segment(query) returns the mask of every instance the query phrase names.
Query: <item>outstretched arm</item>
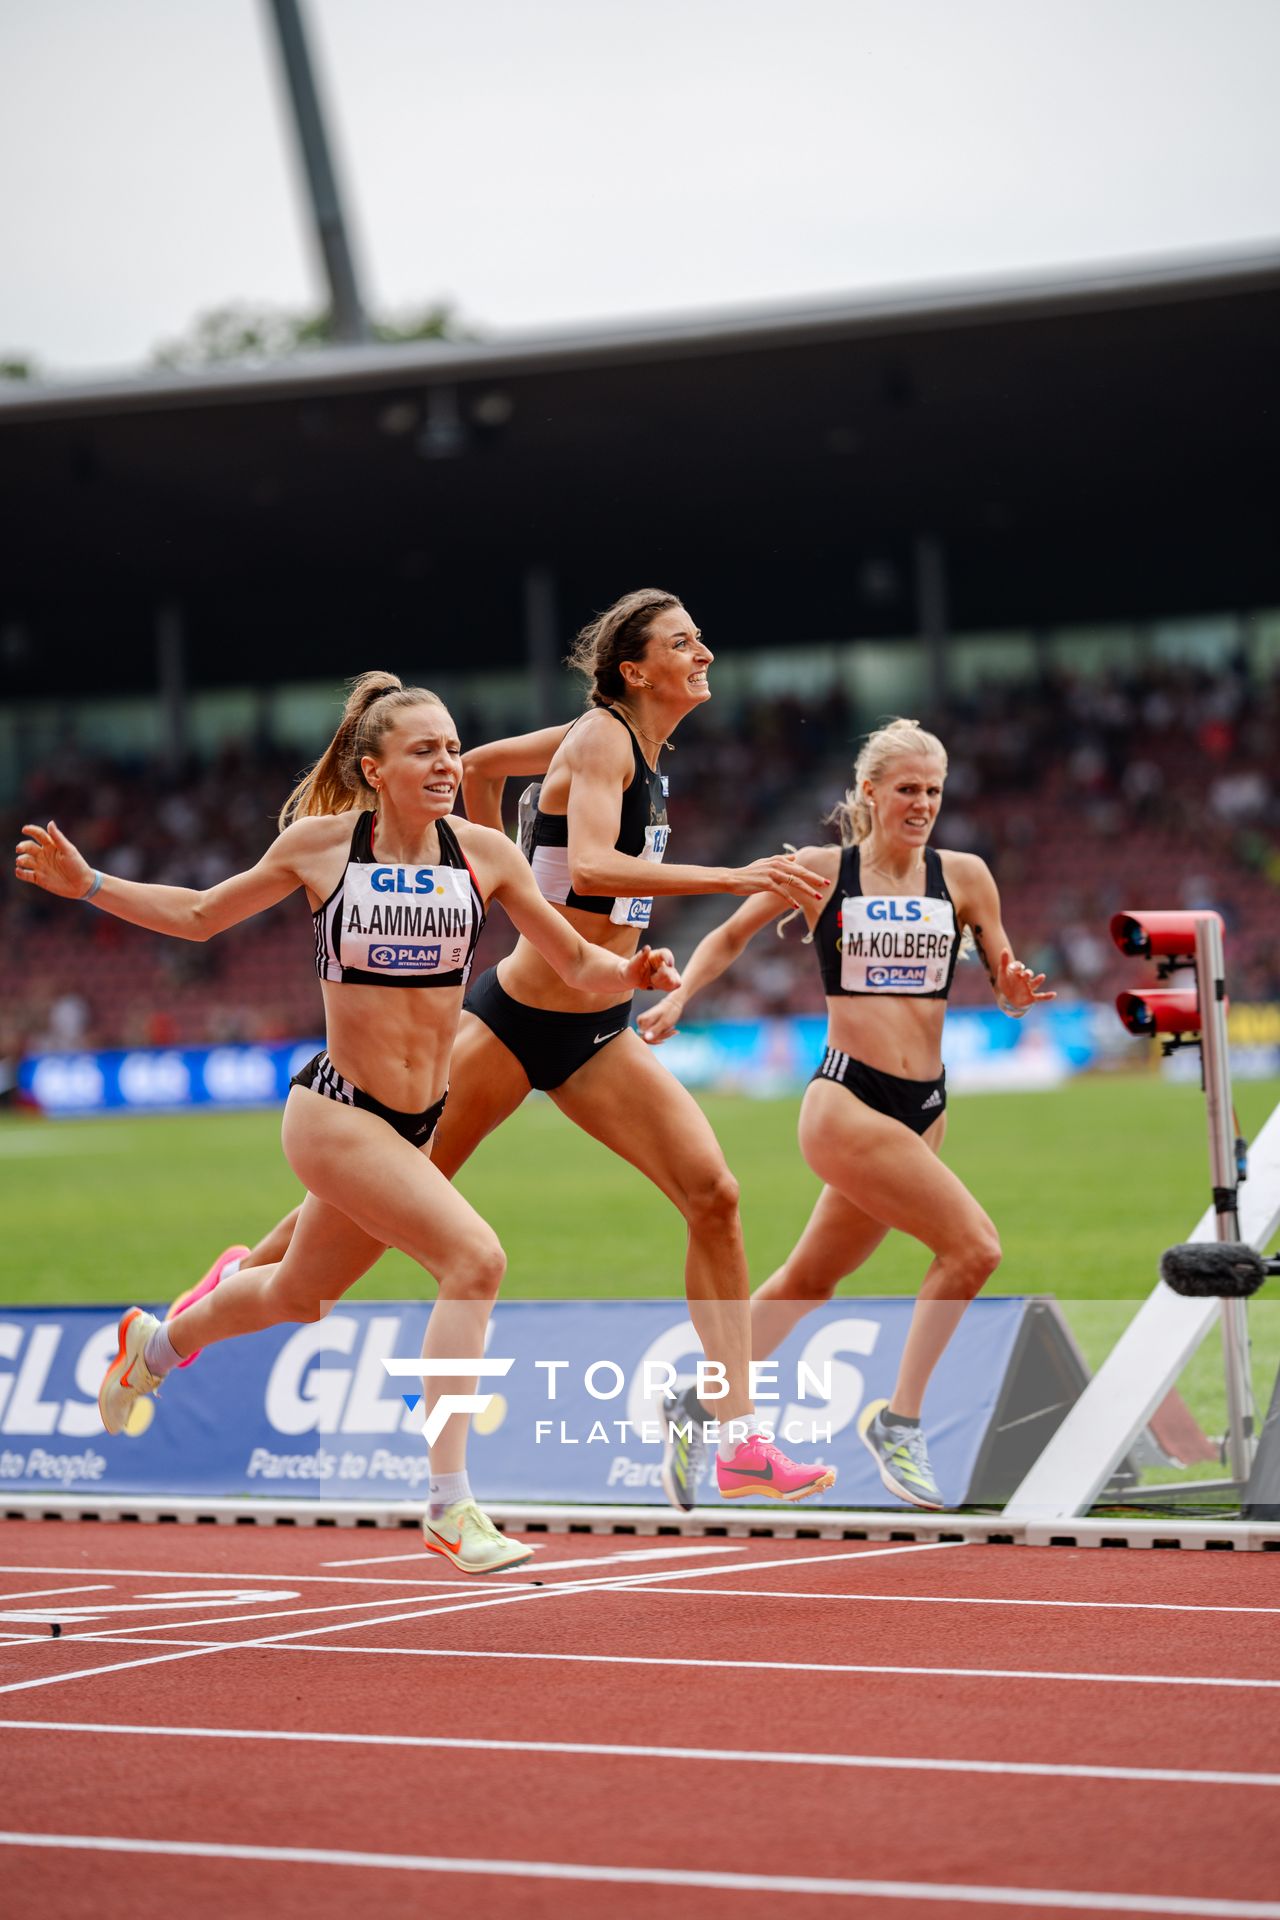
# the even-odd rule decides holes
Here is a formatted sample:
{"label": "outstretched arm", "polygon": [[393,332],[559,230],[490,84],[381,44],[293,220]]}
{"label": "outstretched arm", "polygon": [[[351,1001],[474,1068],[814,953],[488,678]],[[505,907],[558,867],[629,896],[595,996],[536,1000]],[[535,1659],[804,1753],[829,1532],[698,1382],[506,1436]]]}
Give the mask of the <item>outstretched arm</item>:
{"label": "outstretched arm", "polygon": [[585,896],[662,897],[725,893],[744,895],[779,893],[792,908],[804,900],[821,898],[826,884],[822,877],[788,854],[772,855],[740,868],[695,866],[645,860],[617,851],[623,792],[632,767],[630,744],[617,726],[604,731],[587,720],[566,747],[565,754],[572,775],[567,809],[569,869],[574,889]]}
{"label": "outstretched arm", "polygon": [[91,901],[94,906],[128,922],[156,932],[201,942],[284,899],[302,883],[294,864],[300,845],[317,823],[310,821],[291,826],[275,841],[255,867],[204,890],[134,882],[95,872],[54,821],[43,827],[26,825],[17,847],[15,877],[59,897]]}
{"label": "outstretched arm", "polygon": [[463,755],[462,793],[468,820],[501,830],[503,790],[508,777],[535,777],[545,774],[556,751],[573,722],[522,735],[505,738],[471,749]]}
{"label": "outstretched arm", "polygon": [[569,985],[588,995],[623,995],[639,989],[665,991],[679,986],[680,978],[670,950],[641,947],[630,959],[589,943],[573,930],[566,919],[549,906],[539,891],[528,864],[514,846],[501,835],[498,848],[493,848],[494,896],[500,900],[518,931],[525,936]]}
{"label": "outstretched arm", "polygon": [[952,857],[964,860],[962,917],[967,920],[998,1005],[1011,1017],[1022,1018],[1034,1004],[1053,1000],[1057,993],[1041,991],[1046,975],[1036,974],[1014,957],[1003,923],[997,886],[988,867],[976,854]]}

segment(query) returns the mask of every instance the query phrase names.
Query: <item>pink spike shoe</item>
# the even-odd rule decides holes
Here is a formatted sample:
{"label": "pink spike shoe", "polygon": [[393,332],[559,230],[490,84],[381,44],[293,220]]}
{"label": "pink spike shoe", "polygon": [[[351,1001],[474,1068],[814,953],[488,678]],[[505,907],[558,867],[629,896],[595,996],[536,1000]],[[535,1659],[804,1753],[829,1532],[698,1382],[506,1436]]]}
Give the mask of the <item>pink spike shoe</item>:
{"label": "pink spike shoe", "polygon": [[836,1470],[819,1462],[808,1466],[792,1461],[775,1446],[754,1433],[742,1442],[729,1462],[717,1457],[716,1474],[720,1495],[726,1499],[745,1497],[768,1498],[797,1502],[828,1489],[836,1480]]}
{"label": "pink spike shoe", "polygon": [[[217,1287],[228,1264],[234,1260],[243,1259],[251,1250],[245,1245],[232,1245],[223,1251],[200,1281],[193,1287],[178,1297],[168,1309],[165,1320],[171,1320]],[[179,1369],[189,1367],[199,1356],[203,1349],[197,1349],[178,1363]]]}

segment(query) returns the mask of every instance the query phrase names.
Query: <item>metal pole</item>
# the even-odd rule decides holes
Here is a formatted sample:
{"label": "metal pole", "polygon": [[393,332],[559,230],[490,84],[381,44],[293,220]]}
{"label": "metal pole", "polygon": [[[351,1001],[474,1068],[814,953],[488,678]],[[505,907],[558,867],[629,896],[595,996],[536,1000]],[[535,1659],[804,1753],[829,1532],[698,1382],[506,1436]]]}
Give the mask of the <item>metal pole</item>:
{"label": "metal pole", "polygon": [[[1225,969],[1221,921],[1217,913],[1196,916],[1196,981],[1200,1008],[1203,1074],[1208,1114],[1209,1147],[1217,1241],[1239,1241],[1238,1183],[1226,1016]],[[1246,1303],[1243,1299],[1225,1299],[1220,1303],[1226,1384],[1228,1466],[1232,1479],[1242,1485],[1249,1479],[1253,1452],[1254,1418]]]}
{"label": "metal pole", "polygon": [[534,721],[539,727],[553,724],[561,715],[556,709],[564,703],[560,699],[555,575],[548,565],[533,565],[526,570],[524,578],[524,602],[526,657],[530,675]]}
{"label": "metal pole", "polygon": [[947,645],[949,622],[946,557],[940,540],[935,536],[922,534],[915,539],[914,562],[917,626],[925,648],[930,696],[935,705],[944,704],[947,693]]}
{"label": "metal pole", "polygon": [[274,20],[310,193],[312,207],[330,292],[333,339],[355,344],[369,340],[369,328],[360,294],[298,0],[268,0]]}
{"label": "metal pole", "polygon": [[178,773],[185,757],[187,746],[186,653],[184,624],[180,606],[171,602],[158,606],[155,617],[157,691],[162,727],[161,758],[167,772]]}

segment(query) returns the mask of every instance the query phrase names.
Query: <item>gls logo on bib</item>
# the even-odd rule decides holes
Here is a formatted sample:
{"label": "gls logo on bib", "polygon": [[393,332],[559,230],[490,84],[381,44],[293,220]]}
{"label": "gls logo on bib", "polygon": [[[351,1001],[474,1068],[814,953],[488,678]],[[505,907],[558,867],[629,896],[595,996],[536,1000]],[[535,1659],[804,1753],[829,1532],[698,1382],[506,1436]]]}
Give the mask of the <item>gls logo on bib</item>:
{"label": "gls logo on bib", "polygon": [[855,993],[932,994],[943,991],[958,934],[951,900],[933,896],[857,896],[843,898],[839,914],[842,990]]}
{"label": "gls logo on bib", "polygon": [[465,965],[474,933],[470,876],[459,869],[353,865],[348,867],[340,933],[342,965],[364,971],[427,974],[453,971]]}

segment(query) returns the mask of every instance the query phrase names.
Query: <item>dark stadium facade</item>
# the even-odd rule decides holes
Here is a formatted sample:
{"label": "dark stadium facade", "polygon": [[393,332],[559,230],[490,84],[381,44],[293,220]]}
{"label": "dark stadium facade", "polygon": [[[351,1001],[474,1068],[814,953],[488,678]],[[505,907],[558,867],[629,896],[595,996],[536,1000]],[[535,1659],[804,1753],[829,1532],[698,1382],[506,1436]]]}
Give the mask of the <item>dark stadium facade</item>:
{"label": "dark stadium facade", "polygon": [[668,584],[688,598],[711,641],[736,648],[926,633],[941,646],[945,633],[1243,610],[1280,604],[1280,411],[1277,407],[1280,253],[934,291],[748,314],[479,344],[340,349],[268,368],[134,379],[96,387],[18,386],[0,390],[0,699],[142,690],[156,683],[157,633],[180,634],[190,687],[341,676],[373,661],[468,671],[536,659],[550,673],[572,627],[626,586]]}

